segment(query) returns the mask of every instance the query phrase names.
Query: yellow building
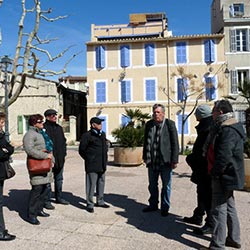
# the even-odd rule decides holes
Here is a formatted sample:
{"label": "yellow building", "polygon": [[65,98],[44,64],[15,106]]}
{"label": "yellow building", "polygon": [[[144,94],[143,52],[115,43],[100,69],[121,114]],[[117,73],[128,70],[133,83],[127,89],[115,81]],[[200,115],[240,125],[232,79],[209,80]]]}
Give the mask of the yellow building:
{"label": "yellow building", "polygon": [[[228,94],[227,81],[224,72],[226,68],[224,53],[224,34],[207,34],[187,36],[173,36],[167,25],[167,19],[164,13],[147,13],[145,14],[132,14],[128,24],[97,26],[92,24],[91,33],[91,41],[87,42],[87,80],[89,85],[88,108],[88,118],[98,115],[105,119],[103,127],[109,139],[113,140],[111,131],[126,121],[126,117],[123,116],[125,108],[139,108],[144,112],[151,113],[153,104],[162,102],[166,107],[166,116],[175,121],[180,135],[181,127],[182,113],[180,112],[183,101],[186,97],[186,107],[184,115],[188,115],[194,106],[198,95],[200,94],[199,103],[208,103],[212,106],[214,101]],[[185,135],[185,143],[191,142],[197,137],[194,127],[196,123],[192,114],[186,122],[184,131]],[[184,69],[184,75],[180,74],[180,69]]]}

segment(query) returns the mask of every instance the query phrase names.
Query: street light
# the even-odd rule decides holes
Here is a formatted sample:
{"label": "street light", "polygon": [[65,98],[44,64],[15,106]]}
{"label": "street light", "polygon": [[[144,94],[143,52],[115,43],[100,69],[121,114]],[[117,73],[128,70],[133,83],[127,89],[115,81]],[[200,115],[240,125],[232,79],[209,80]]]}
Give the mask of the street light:
{"label": "street light", "polygon": [[4,101],[5,113],[6,118],[5,121],[5,137],[8,142],[9,142],[9,125],[8,108],[8,67],[12,64],[12,60],[6,55],[1,59],[0,63],[2,66],[4,70],[4,77],[5,95],[5,103]]}

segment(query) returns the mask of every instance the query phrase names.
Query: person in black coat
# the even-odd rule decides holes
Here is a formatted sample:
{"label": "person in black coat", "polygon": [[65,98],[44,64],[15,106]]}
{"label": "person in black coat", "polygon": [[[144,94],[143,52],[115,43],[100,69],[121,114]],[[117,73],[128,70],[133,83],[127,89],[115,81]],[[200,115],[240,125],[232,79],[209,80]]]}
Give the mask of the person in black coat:
{"label": "person in black coat", "polygon": [[[86,182],[86,196],[87,208],[86,208],[88,212],[93,213],[94,211],[94,205],[98,207],[108,208],[110,206],[104,202],[104,196],[105,176],[107,161],[107,153],[108,149],[106,136],[102,129],[102,122],[104,120],[97,117],[93,117],[90,121],[91,126],[90,130],[83,134],[80,141],[79,149],[79,153],[81,157],[85,160]],[[95,205],[93,199],[95,190],[96,188],[97,201]]]}
{"label": "person in black coat", "polygon": [[193,146],[192,153],[186,157],[186,161],[192,170],[191,181],[197,185],[197,207],[195,208],[191,217],[184,217],[184,222],[198,225],[202,225],[203,217],[206,213],[205,225],[201,228],[194,231],[195,233],[202,234],[210,234],[212,231],[212,225],[210,212],[211,208],[211,179],[208,173],[207,165],[208,165],[206,157],[203,156],[203,147],[204,145],[212,125],[213,125],[213,121],[211,108],[207,104],[203,104],[196,107],[195,114],[196,120],[200,123],[195,127],[197,132],[197,137]]}
{"label": "person in black coat", "polygon": [[3,214],[3,194],[4,180],[8,178],[6,178],[6,173],[4,163],[5,161],[9,161],[10,155],[14,154],[14,147],[6,140],[5,135],[3,129],[5,122],[5,114],[1,112],[0,113],[0,241],[8,241],[13,240],[17,237],[8,233],[8,230],[6,230],[5,225]]}
{"label": "person in black coat", "polygon": [[[57,111],[53,109],[49,109],[44,112],[45,119],[46,117],[46,122],[44,123],[44,127],[46,130],[46,132],[49,136],[53,143],[53,155],[55,159],[55,163],[53,168],[53,172],[55,189],[55,197],[56,203],[64,205],[68,205],[70,203],[62,197],[63,174],[65,159],[67,153],[66,148],[67,147],[66,140],[62,127],[57,123]],[[50,201],[51,195],[51,184],[48,184],[47,189],[48,187],[48,195],[47,200],[45,203],[45,208],[48,209],[54,209],[54,207],[51,203]]]}

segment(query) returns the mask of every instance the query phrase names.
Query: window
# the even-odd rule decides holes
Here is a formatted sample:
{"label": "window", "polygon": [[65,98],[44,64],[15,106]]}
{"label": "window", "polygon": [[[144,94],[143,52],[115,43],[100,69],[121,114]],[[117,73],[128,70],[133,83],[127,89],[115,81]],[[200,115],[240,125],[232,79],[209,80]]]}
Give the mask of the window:
{"label": "window", "polygon": [[121,101],[122,103],[126,103],[131,101],[131,85],[130,81],[123,80],[125,81],[121,81]]}
{"label": "window", "polygon": [[235,4],[233,4],[229,6],[229,9],[230,17],[242,17],[244,14],[244,4],[242,3],[237,4],[239,3]]}
{"label": "window", "polygon": [[231,42],[230,46],[231,52],[236,52],[250,51],[250,29],[233,29],[231,30],[230,31],[230,42]]}
{"label": "window", "polygon": [[231,93],[233,94],[237,94],[238,92],[238,87],[243,85],[242,84],[242,83],[247,82],[249,82],[249,70],[237,70],[239,71],[234,70],[232,71],[231,72]]}
{"label": "window", "polygon": [[18,134],[23,134],[24,133],[23,128],[23,116],[18,116],[17,119],[18,126],[17,127]]}
{"label": "window", "polygon": [[204,46],[205,62],[207,63],[211,63],[215,61],[215,44],[213,40],[207,40],[204,42]]}
{"label": "window", "polygon": [[246,119],[245,114],[245,108],[244,110],[240,109],[236,109],[234,113],[235,113],[235,117],[237,121],[242,122],[240,123],[245,124],[246,121],[245,117]]}
{"label": "window", "polygon": [[210,101],[215,99],[216,97],[216,79],[213,75],[213,77],[205,77],[205,88],[206,100]]}
{"label": "window", "polygon": [[146,44],[145,47],[145,64],[146,66],[150,66],[155,64],[155,51],[154,44]]}
{"label": "window", "polygon": [[96,103],[106,103],[106,83],[104,82],[97,82],[96,85]]}
{"label": "window", "polygon": [[[182,121],[183,115],[181,114],[179,114],[178,117],[178,134],[181,134],[182,128]],[[187,119],[184,125],[184,134],[189,134],[188,125],[188,121]],[[184,115],[184,119],[188,116],[186,115]]]}
{"label": "window", "polygon": [[176,56],[177,64],[183,64],[187,62],[186,47],[186,42],[177,42],[176,45]]}
{"label": "window", "polygon": [[155,80],[146,80],[145,84],[146,86],[145,85],[146,91],[146,101],[155,101],[156,99],[156,85]]}
{"label": "window", "polygon": [[102,131],[106,133],[107,133],[107,123],[106,119],[107,121],[106,116],[97,116],[101,119],[105,119],[104,120],[102,123]]}
{"label": "window", "polygon": [[187,99],[187,92],[188,84],[187,79],[182,78],[178,78],[177,81],[177,94],[178,102],[182,102]]}
{"label": "window", "polygon": [[123,69],[124,68],[130,66],[130,49],[129,45],[124,45],[120,47],[120,61],[121,59],[120,64]]}
{"label": "window", "polygon": [[97,46],[95,50],[96,54],[96,67],[97,69],[101,69],[105,67],[105,50],[104,46],[98,46],[98,48]]}
{"label": "window", "polygon": [[128,124],[131,120],[131,118],[125,115],[122,115],[121,120],[121,125],[123,126],[127,126]]}

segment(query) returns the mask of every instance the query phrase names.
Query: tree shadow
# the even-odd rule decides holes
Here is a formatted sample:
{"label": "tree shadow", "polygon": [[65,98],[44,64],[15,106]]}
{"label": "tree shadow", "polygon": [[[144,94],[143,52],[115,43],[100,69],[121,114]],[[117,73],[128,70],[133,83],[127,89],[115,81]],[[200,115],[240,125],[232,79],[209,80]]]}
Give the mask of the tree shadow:
{"label": "tree shadow", "polygon": [[182,216],[170,213],[168,217],[161,217],[160,210],[153,212],[147,213],[143,213],[142,210],[145,206],[145,204],[139,203],[136,200],[132,199],[125,195],[115,194],[105,194],[105,200],[114,206],[124,209],[124,211],[119,211],[115,213],[127,219],[127,223],[133,226],[142,231],[150,233],[156,233],[162,236],[167,238],[181,243],[187,246],[195,249],[199,249],[202,245],[196,242],[190,240],[184,235],[190,235],[204,239],[209,241],[211,237],[205,236],[198,236],[193,233],[194,226],[186,224],[182,221]]}

